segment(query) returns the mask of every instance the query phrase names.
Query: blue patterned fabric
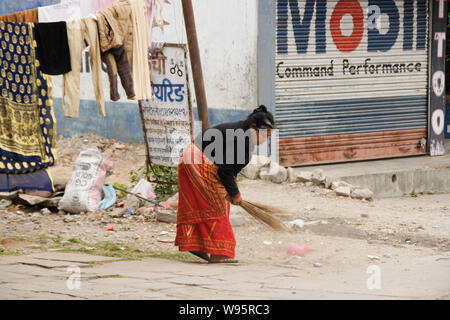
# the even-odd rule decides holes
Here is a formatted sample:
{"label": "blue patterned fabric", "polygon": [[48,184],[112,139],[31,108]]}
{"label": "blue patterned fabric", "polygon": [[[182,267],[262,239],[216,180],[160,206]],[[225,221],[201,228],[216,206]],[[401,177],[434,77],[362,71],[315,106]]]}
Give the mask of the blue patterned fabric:
{"label": "blue patterned fabric", "polygon": [[34,23],[20,23],[0,22],[0,169],[0,173],[16,174],[33,172],[53,165],[55,160],[55,152],[56,128],[51,91],[51,78],[41,72],[38,54],[34,37]]}

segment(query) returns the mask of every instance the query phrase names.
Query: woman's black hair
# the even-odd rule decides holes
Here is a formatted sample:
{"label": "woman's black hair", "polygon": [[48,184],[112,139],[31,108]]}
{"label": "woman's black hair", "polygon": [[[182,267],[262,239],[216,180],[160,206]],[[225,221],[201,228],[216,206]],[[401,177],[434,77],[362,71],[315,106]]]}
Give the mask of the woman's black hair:
{"label": "woman's black hair", "polygon": [[275,127],[274,118],[272,114],[272,113],[267,110],[266,106],[262,105],[259,106],[259,107],[253,110],[253,112],[246,118],[256,125],[256,129],[274,129]]}

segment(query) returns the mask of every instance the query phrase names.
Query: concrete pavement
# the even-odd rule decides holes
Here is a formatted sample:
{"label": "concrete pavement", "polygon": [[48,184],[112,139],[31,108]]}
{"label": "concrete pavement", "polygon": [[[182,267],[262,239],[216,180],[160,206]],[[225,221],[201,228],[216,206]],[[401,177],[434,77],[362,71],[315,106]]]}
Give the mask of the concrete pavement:
{"label": "concrete pavement", "polygon": [[450,253],[436,253],[435,255],[405,259],[399,263],[393,261],[381,264],[374,261],[361,268],[352,268],[339,271],[317,272],[318,268],[311,270],[295,263],[278,263],[253,262],[242,260],[238,265],[211,265],[201,262],[188,262],[160,259],[146,259],[139,261],[120,261],[119,259],[74,253],[43,252],[24,256],[8,256],[0,258],[0,299],[200,299],[226,300],[231,299],[450,299]]}

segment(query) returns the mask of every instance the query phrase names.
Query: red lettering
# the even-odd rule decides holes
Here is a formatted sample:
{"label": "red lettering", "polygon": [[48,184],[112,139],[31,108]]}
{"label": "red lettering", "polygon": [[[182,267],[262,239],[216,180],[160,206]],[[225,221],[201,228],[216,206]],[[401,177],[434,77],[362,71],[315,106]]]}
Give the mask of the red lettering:
{"label": "red lettering", "polygon": [[[338,50],[342,52],[348,53],[354,51],[359,45],[362,39],[364,31],[364,17],[363,10],[361,6],[357,0],[340,0],[336,5],[332,14],[330,22],[330,28],[332,37],[335,44]],[[346,14],[350,14],[353,18],[353,30],[351,36],[343,36],[340,26],[340,21]]]}

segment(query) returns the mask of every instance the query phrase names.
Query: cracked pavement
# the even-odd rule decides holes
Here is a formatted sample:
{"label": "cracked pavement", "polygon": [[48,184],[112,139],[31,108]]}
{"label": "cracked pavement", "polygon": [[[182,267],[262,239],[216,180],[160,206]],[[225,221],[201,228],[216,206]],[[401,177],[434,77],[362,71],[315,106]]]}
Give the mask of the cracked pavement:
{"label": "cracked pavement", "polygon": [[[369,290],[366,284],[370,276],[367,272],[367,266],[375,264],[371,262],[341,270],[316,268],[287,260],[281,263],[269,263],[241,260],[239,264],[222,265],[191,261],[179,261],[151,258],[132,261],[74,253],[44,252],[21,256],[8,256],[0,258],[0,299],[199,299],[225,300],[230,299],[415,299],[449,299],[450,287],[450,254],[446,253],[412,257],[400,257],[399,260],[379,263],[381,278],[381,288]],[[75,279],[74,266],[79,268],[79,288],[68,285],[67,282]]]}

